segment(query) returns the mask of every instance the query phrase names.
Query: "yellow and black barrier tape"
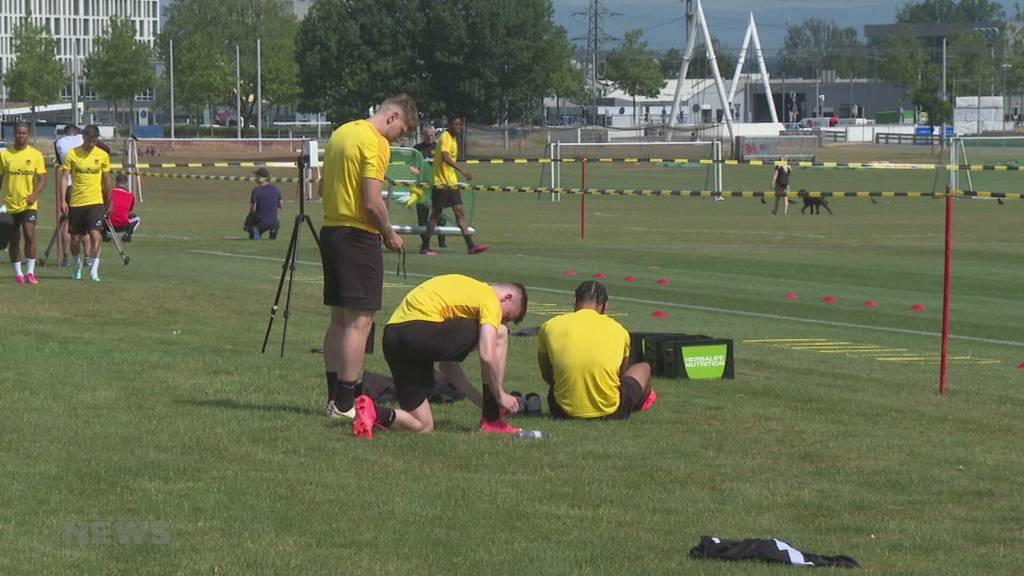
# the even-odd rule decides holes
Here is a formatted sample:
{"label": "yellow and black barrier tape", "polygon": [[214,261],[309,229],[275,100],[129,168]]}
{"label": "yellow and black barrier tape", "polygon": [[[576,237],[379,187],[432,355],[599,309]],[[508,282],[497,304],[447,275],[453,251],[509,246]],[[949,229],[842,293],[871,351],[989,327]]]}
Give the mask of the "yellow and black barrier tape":
{"label": "yellow and black barrier tape", "polygon": [[[460,189],[487,192],[543,193],[557,193],[571,195],[634,196],[642,197],[763,198],[776,196],[775,191],[727,191],[717,192],[705,190],[627,189],[594,189],[477,185],[460,185]],[[939,198],[947,196],[947,191],[933,192],[893,191],[790,191],[784,195],[790,198],[810,197],[815,198]],[[229,176],[183,173],[169,173],[135,172],[142,177],[243,182],[260,182],[268,179],[251,176]],[[950,195],[957,197],[972,197],[1019,200],[1024,199],[1023,193],[953,190]],[[301,180],[295,177],[269,178],[272,183],[296,183]],[[396,181],[389,179],[389,183],[402,186],[412,185],[431,186],[426,182]]]}
{"label": "yellow and black barrier tape", "polygon": [[[549,164],[553,163],[568,164],[592,163],[605,164],[612,163],[692,166],[709,166],[720,163],[726,166],[771,166],[786,165],[803,168],[886,170],[950,171],[961,171],[980,172],[985,171],[1008,172],[1024,172],[1024,164],[966,164],[944,163],[914,163],[879,161],[861,162],[836,162],[749,160],[724,160],[676,158],[564,158],[560,159],[540,158],[492,158],[488,159],[468,159],[463,162],[468,165],[534,164]],[[237,161],[187,162],[141,162],[134,165],[134,169],[185,168],[255,168],[259,167],[294,168],[298,165],[293,161]],[[133,168],[133,166],[120,163],[111,163],[111,169]]]}

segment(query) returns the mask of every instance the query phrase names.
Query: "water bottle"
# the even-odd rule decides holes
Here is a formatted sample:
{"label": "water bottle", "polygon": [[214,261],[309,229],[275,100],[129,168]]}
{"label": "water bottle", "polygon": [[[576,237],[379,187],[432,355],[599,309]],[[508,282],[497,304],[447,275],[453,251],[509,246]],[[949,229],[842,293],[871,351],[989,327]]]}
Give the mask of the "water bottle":
{"label": "water bottle", "polygon": [[512,437],[518,439],[542,439],[549,438],[552,436],[550,434],[537,430],[523,430],[512,433]]}

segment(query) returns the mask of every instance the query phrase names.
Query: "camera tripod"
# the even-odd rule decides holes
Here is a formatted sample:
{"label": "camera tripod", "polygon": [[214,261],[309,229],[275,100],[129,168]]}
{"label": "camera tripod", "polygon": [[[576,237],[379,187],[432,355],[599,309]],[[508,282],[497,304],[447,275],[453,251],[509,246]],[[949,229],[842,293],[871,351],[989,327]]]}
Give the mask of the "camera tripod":
{"label": "camera tripod", "polygon": [[308,227],[319,250],[320,244],[317,233],[309,216],[305,213],[306,179],[305,170],[308,161],[304,153],[298,160],[299,181],[299,210],[295,218],[287,251],[282,266],[282,270],[274,301],[271,307],[269,320],[262,346],[261,353],[265,353],[273,324],[277,314],[286,277],[288,281],[283,316],[283,329],[281,341],[280,357],[284,356],[285,345],[290,309],[295,268],[300,232],[304,222]]}

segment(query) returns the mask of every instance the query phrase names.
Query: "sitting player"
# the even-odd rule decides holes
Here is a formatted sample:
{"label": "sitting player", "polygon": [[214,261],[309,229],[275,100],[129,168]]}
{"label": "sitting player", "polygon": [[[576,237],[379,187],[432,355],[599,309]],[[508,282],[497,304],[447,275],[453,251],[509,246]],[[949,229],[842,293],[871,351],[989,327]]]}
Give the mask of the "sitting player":
{"label": "sitting player", "polygon": [[104,225],[103,236],[104,241],[110,241],[112,232],[122,233],[122,242],[131,242],[132,236],[140,225],[142,218],[132,212],[135,201],[133,193],[127,189],[127,175],[120,173],[116,176],[115,185],[111,191],[111,204],[108,213],[109,224],[114,227],[112,231]]}
{"label": "sitting player", "polygon": [[605,287],[597,281],[585,281],[575,290],[575,311],[552,318],[543,324],[538,333],[538,361],[542,377],[550,387],[548,397],[549,409],[553,418],[608,419],[627,419],[636,410],[647,410],[655,402],[656,394],[650,387],[650,365],[643,361],[629,367],[630,335],[623,326],[605,314],[608,297]]}

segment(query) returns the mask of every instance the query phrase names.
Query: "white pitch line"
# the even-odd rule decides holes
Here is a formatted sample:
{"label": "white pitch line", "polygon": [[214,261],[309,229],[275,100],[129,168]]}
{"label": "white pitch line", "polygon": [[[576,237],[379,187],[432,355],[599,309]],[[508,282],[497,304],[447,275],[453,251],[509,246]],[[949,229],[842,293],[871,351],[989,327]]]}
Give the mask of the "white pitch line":
{"label": "white pitch line", "polygon": [[[728,309],[709,306],[686,304],[617,296],[614,300],[642,304],[699,311],[809,324],[833,327],[912,335],[937,338],[941,337],[941,333],[882,326],[875,326],[844,322],[786,316],[777,314]],[[1024,342],[949,334],[949,339],[1018,347],[1024,347]],[[217,256],[241,258],[267,261],[280,262],[281,258],[239,254],[218,251],[202,250],[190,250],[189,253]],[[572,295],[574,291],[532,286],[528,286],[529,290],[565,295]],[[315,262],[296,260],[299,264],[322,266],[322,262]],[[409,273],[409,277],[431,278],[433,275]]]}

